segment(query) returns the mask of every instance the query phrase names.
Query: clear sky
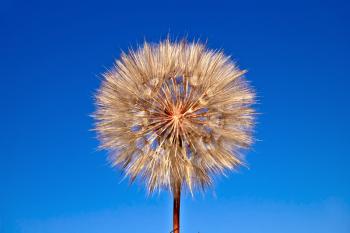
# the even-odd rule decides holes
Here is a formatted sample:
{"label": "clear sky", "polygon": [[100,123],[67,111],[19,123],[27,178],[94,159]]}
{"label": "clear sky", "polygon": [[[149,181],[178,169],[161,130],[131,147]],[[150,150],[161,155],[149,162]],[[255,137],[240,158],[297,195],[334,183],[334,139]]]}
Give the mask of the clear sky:
{"label": "clear sky", "polygon": [[350,151],[349,147],[350,115],[349,102],[350,70],[350,7],[347,1],[330,0],[326,1],[250,1],[158,1],[133,2],[129,1],[45,1],[1,0],[0,5],[0,100],[1,106],[0,123],[0,233],[140,233],[165,233],[171,231],[172,199],[167,191],[147,198],[143,186],[138,184],[130,186],[127,181],[121,181],[121,172],[108,166],[105,151],[97,151],[98,142],[94,132],[89,131],[93,126],[93,120],[88,116],[94,111],[93,93],[99,86],[101,73],[111,66],[122,50],[134,47],[145,39],[155,43],[169,34],[174,38],[188,37],[207,41],[210,48],[220,48],[237,61],[240,67],[249,70],[247,77],[256,89],[259,97],[257,108],[260,113],[255,134],[258,140],[247,154],[249,169],[242,168],[226,177],[218,178],[214,189],[193,198],[188,195],[182,201],[181,222],[183,233],[211,232],[220,233],[295,233],[350,233]]}

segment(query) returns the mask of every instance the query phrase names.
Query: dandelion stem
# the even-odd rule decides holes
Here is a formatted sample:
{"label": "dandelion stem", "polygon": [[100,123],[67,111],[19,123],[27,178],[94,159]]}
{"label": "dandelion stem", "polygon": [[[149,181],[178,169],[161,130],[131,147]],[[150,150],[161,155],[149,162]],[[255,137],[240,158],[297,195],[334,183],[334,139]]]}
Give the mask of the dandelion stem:
{"label": "dandelion stem", "polygon": [[174,200],[173,201],[173,233],[180,233],[180,208],[181,190],[181,184],[176,184],[173,193]]}

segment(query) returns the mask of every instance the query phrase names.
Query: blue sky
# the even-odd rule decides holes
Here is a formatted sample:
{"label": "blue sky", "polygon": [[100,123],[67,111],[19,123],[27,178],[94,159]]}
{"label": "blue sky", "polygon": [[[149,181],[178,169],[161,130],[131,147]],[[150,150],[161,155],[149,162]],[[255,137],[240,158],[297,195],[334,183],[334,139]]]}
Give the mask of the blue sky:
{"label": "blue sky", "polygon": [[257,143],[247,154],[249,169],[242,168],[226,177],[217,178],[215,188],[203,195],[185,196],[182,203],[181,221],[183,233],[212,232],[220,233],[297,232],[340,233],[350,232],[350,172],[349,125],[350,29],[349,3],[345,1],[216,1],[160,2],[102,1],[29,1],[3,0],[0,4],[0,77],[1,129],[0,178],[0,232],[9,233],[98,233],[102,232],[143,233],[169,232],[171,228],[172,199],[166,192],[147,198],[142,185],[129,186],[127,181],[121,182],[121,173],[107,165],[105,151],[97,151],[98,142],[91,130],[93,122],[89,115],[94,111],[93,93],[99,86],[101,74],[111,66],[122,50],[134,47],[145,39],[156,42],[170,34],[174,38],[188,37],[207,41],[210,48],[220,48],[237,61],[240,67],[249,70],[247,77],[256,89],[259,97],[257,108],[260,113],[256,130]]}

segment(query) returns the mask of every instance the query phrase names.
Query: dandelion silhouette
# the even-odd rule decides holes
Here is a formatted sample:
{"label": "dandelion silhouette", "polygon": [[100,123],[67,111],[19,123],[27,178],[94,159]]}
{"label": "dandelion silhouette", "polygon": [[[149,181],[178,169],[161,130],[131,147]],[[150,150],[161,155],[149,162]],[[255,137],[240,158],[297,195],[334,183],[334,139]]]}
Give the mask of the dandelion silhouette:
{"label": "dandelion silhouette", "polygon": [[104,74],[104,79],[101,86],[96,95],[96,101],[97,109],[94,115],[96,122],[96,127],[102,148],[110,151],[110,160],[113,166],[117,166],[122,169],[132,182],[139,178],[145,183],[150,194],[156,190],[167,189],[171,191],[174,197],[173,232],[179,233],[179,222],[180,200],[181,190],[186,189],[193,194],[193,190],[203,190],[212,185],[214,176],[235,168],[243,163],[240,154],[241,148],[248,148],[252,142],[251,132],[253,124],[254,112],[252,105],[254,101],[254,94],[244,77],[245,71],[239,70],[231,60],[220,51],[209,50],[201,43],[184,41],[174,42],[167,39],[157,44],[144,43],[143,47],[122,54],[120,59],[110,71]]}

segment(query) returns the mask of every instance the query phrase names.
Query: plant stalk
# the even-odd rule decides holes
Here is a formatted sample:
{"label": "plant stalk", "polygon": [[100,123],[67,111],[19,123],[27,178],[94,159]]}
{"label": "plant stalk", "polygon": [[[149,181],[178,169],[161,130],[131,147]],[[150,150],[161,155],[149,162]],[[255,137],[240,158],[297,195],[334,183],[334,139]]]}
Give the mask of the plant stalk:
{"label": "plant stalk", "polygon": [[181,186],[179,183],[175,188],[173,194],[174,198],[173,203],[173,233],[180,233],[180,208],[181,190]]}

